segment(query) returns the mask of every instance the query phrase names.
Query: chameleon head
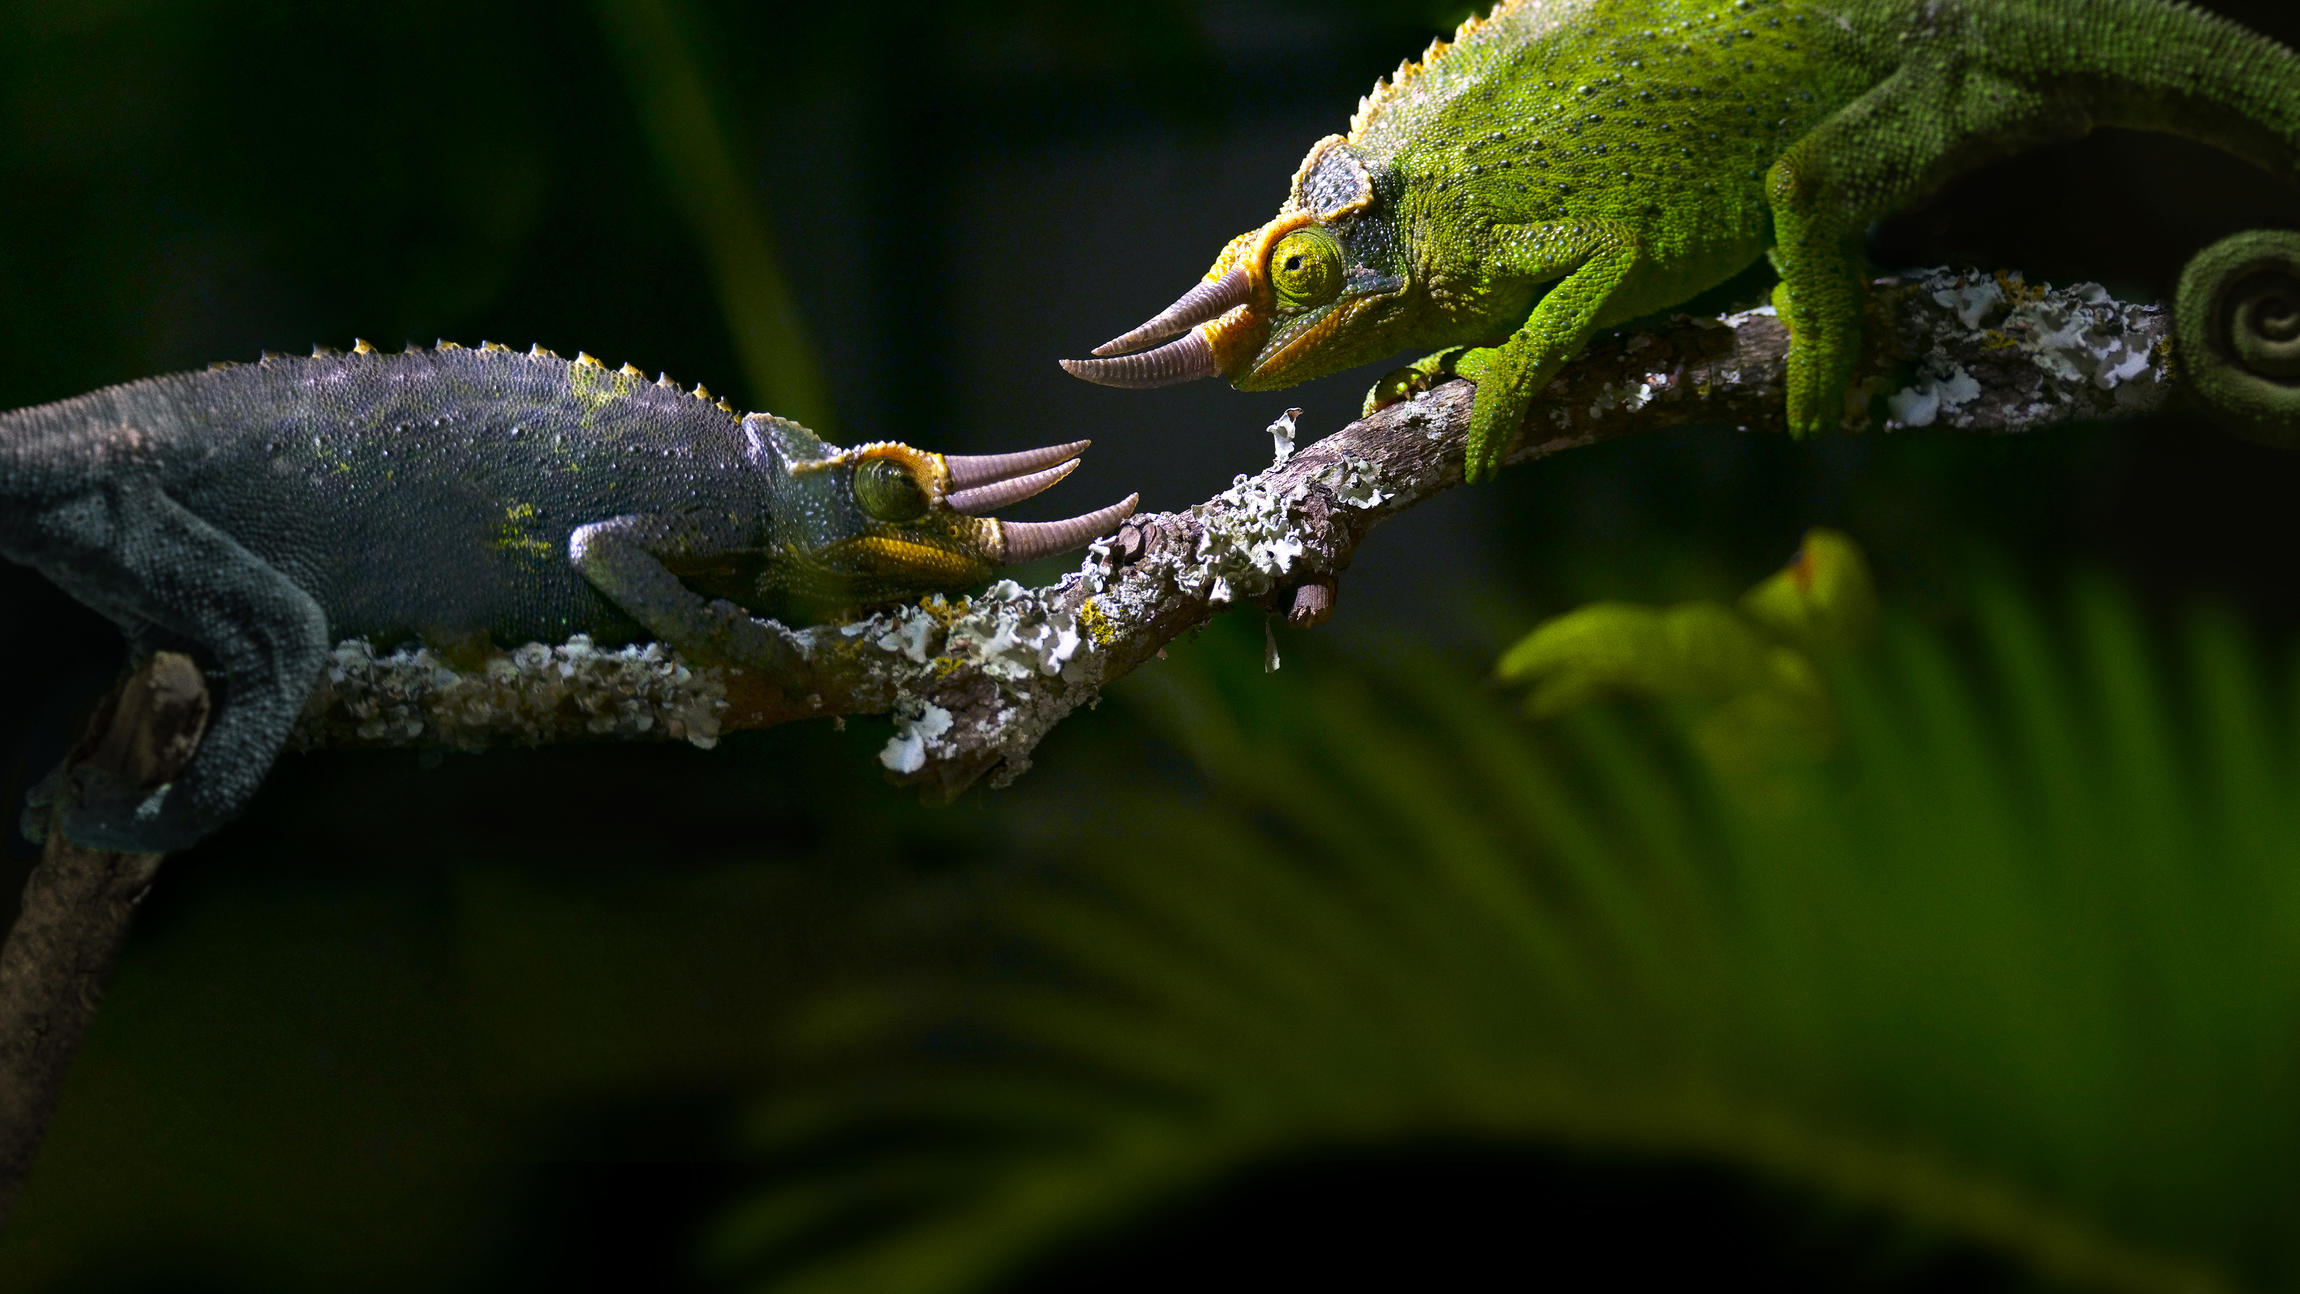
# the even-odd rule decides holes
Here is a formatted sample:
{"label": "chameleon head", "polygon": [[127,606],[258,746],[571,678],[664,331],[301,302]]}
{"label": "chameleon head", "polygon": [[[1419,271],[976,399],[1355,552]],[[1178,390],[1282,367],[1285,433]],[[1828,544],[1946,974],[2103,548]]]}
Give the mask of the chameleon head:
{"label": "chameleon head", "polygon": [[1219,375],[1244,390],[1276,389],[1383,357],[1409,344],[1408,275],[1403,246],[1376,178],[1342,138],[1332,135],[1312,148],[1279,215],[1265,226],[1232,239],[1199,284],[1151,320],[1095,349],[1094,358],[1060,361],[1066,372],[1098,384],[1132,388],[1161,386]]}
{"label": "chameleon head", "polygon": [[1000,455],[943,455],[884,441],[841,450],[824,444],[797,425],[754,415],[767,429],[779,478],[756,582],[762,591],[818,606],[856,607],[980,584],[997,567],[1066,553],[1110,533],[1134,510],[1138,495],[1092,512],[1054,522],[1006,521],[984,514],[1038,494],[1076,470],[1087,440]]}

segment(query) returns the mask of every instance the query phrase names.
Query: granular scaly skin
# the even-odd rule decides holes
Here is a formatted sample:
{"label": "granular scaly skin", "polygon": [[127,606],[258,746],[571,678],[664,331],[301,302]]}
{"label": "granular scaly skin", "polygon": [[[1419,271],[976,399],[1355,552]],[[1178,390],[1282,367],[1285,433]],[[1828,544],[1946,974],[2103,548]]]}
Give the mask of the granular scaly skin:
{"label": "granular scaly skin", "polygon": [[235,813],[262,780],[338,641],[366,638],[379,649],[418,643],[452,660],[499,646],[586,636],[603,648],[652,639],[692,656],[804,685],[804,641],[753,611],[860,606],[980,582],[1007,550],[1000,523],[949,507],[946,459],[898,445],[829,447],[796,423],[731,408],[629,369],[494,346],[378,354],[363,344],[350,355],[326,353],[147,379],[0,416],[0,555],[34,567],[124,628],[137,650],[188,648],[222,690],[222,705],[186,773],[158,792],[59,783],[65,833],[86,846],[160,853],[190,843]]}
{"label": "granular scaly skin", "polygon": [[640,635],[638,624],[574,570],[565,557],[574,526],[627,512],[755,511],[759,483],[746,477],[741,420],[708,401],[600,368],[591,379],[608,397],[587,405],[567,361],[460,348],[399,354],[293,358],[148,379],[0,417],[0,493],[11,513],[84,494],[92,482],[159,481],[173,503],[213,524],[320,604],[337,639],[363,636],[385,647],[418,636],[442,642],[481,634],[507,644],[562,640],[577,630],[616,644]]}
{"label": "granular scaly skin", "polygon": [[[1679,303],[1769,254],[1783,281],[1775,299],[1793,335],[1786,401],[1794,433],[1844,424],[1846,381],[1860,346],[1866,227],[1977,165],[2108,125],[2179,133],[2229,150],[2287,179],[2300,175],[2300,57],[2232,23],[2164,0],[1505,0],[1374,87],[1348,126],[1312,147],[1276,220],[1231,241],[1205,279],[1234,285],[1219,316],[1199,316],[1161,364],[1140,356],[1068,363],[1087,378],[1137,386],[1219,373],[1244,390],[1282,387],[1411,348],[1446,347],[1374,388],[1368,411],[1456,373],[1479,384],[1466,470],[1473,481],[1494,471],[1534,396],[1601,330]],[[2225,377],[2243,312],[2217,282],[2183,288],[2212,295],[2211,322],[2183,323],[2184,364],[2203,394],[2258,421],[2292,417],[2300,399],[2275,391],[2246,405]],[[2292,285],[2300,240],[2286,237],[2243,263]]]}

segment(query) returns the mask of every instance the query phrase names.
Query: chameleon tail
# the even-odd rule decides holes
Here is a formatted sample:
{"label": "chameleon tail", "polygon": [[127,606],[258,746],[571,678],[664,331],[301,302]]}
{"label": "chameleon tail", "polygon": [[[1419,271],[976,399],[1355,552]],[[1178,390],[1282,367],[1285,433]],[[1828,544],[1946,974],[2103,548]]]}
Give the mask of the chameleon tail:
{"label": "chameleon tail", "polygon": [[2195,392],[2232,420],[2232,429],[2251,439],[2283,449],[2300,449],[2300,232],[2256,230],[2230,236],[2200,252],[2185,266],[2175,300],[2175,357]]}
{"label": "chameleon tail", "polygon": [[[2300,54],[2223,18],[2164,0],[2028,0],[2019,4],[1970,6],[1984,59],[2071,88],[2096,124],[2180,134],[2247,160],[2289,183],[2300,183]],[[2219,242],[2193,258],[2183,272],[2176,298],[2177,360],[2193,390],[2252,439],[2300,450],[2300,233],[2255,230]]]}

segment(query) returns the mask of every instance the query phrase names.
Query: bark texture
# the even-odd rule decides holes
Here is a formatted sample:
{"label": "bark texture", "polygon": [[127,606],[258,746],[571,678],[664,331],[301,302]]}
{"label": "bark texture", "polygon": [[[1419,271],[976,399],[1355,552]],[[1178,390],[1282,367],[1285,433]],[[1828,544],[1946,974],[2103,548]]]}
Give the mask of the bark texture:
{"label": "bark texture", "polygon": [[[152,882],[163,856],[96,851],[72,844],[49,822],[41,861],[28,879],[19,916],[0,952],[0,1225],[5,1223],[47,1127],[66,1074],[113,968],[137,904]],[[170,780],[188,762],[206,722],[210,700],[202,675],[187,656],[160,652],[120,684],[100,706],[83,739],[66,758],[65,777],[152,789]]]}

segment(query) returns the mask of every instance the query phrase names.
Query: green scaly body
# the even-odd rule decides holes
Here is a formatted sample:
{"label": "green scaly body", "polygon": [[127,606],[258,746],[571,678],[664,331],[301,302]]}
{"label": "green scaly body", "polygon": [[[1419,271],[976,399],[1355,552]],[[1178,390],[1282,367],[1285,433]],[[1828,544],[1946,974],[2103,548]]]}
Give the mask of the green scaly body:
{"label": "green scaly body", "polygon": [[[1313,145],[1276,220],[1231,242],[1190,299],[1098,355],[1191,330],[1155,352],[1064,363],[1087,379],[1137,387],[1220,373],[1243,390],[1282,387],[1410,348],[1446,348],[1376,386],[1369,407],[1456,372],[1478,382],[1466,472],[1473,481],[1494,471],[1534,396],[1599,330],[1678,303],[1769,254],[1782,279],[1775,300],[1792,332],[1787,421],[1798,434],[1844,424],[1846,383],[1858,350],[1867,226],[1972,167],[2105,124],[2171,132],[2213,143],[2287,178],[2300,176],[2300,57],[2229,22],[2161,0],[1507,0],[1375,87],[1342,134]],[[2205,394],[2259,422],[2287,419],[2300,401],[2224,370],[2246,307],[2217,301],[2183,322],[2183,353]],[[2289,275],[2300,257],[2289,239],[2228,254],[2248,275]],[[2253,291],[2272,368],[2292,366],[2283,307]]]}

